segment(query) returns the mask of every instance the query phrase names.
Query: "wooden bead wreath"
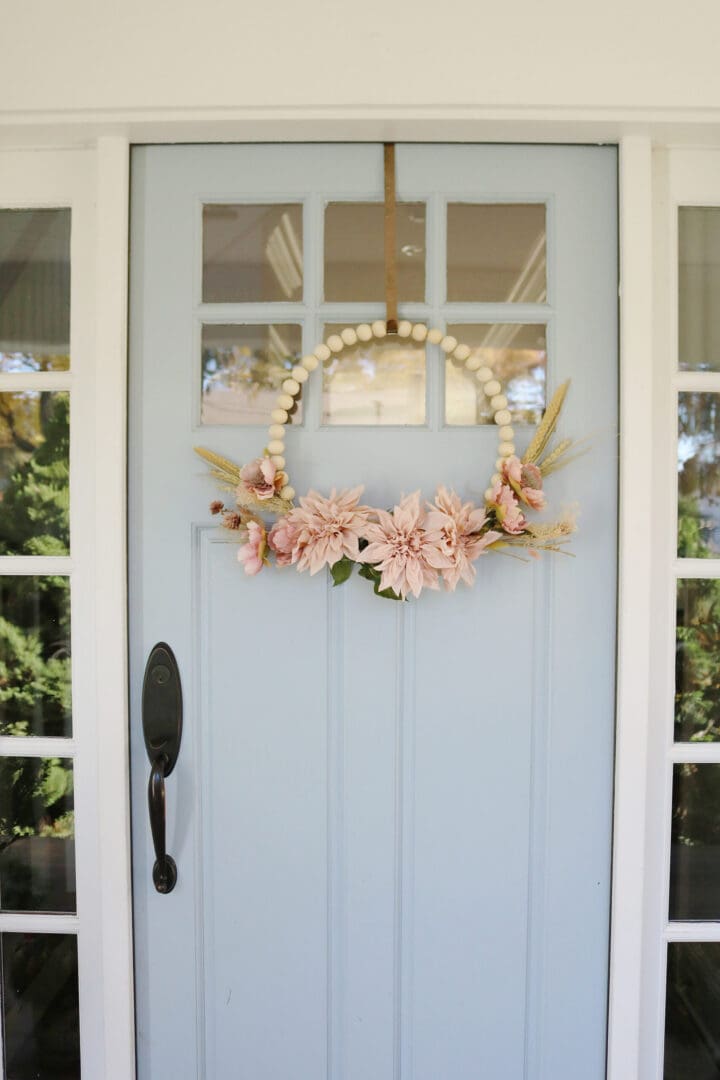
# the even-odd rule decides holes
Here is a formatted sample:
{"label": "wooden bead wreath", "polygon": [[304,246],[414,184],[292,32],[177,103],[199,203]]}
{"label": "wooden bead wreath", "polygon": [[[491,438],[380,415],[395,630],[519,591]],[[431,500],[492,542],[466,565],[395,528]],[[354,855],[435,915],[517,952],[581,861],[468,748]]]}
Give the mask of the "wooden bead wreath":
{"label": "wooden bead wreath", "polygon": [[[331,336],[299,361],[282,384],[268,430],[269,440],[262,456],[243,467],[200,447],[196,451],[210,464],[214,478],[235,496],[234,509],[216,499],[210,509],[241,542],[237,557],[251,576],[273,563],[315,573],[327,565],[336,585],[348,580],[357,565],[361,576],[371,581],[377,595],[397,600],[419,595],[423,588],[454,590],[460,580],[471,586],[475,582],[475,559],[490,550],[516,555],[518,546],[533,556],[541,550],[560,551],[576,528],[573,515],[567,512],[554,522],[529,522],[525,511],[545,508],[544,478],[569,461],[574,442],[568,438],[549,449],[568,387],[567,381],[556,391],[522,459],[517,457],[507,398],[494,372],[465,345],[440,330],[401,320],[391,329],[398,337],[437,345],[475,375],[491,405],[499,437],[498,456],[482,508],[463,501],[455,492],[439,486],[433,503],[421,504],[419,492],[406,496],[390,511],[359,504],[362,486],[324,496],[312,490],[294,506],[295,492],[286,470],[285,431],[303,384],[321,363],[355,345],[385,338],[389,329],[385,320],[346,328]],[[277,520],[269,529],[265,518],[270,514]]]}

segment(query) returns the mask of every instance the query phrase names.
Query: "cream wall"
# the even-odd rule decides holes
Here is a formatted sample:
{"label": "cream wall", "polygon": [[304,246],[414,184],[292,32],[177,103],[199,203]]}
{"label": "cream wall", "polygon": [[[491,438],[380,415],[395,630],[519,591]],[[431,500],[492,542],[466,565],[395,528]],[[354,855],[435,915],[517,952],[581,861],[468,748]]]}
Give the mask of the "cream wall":
{"label": "cream wall", "polygon": [[720,66],[717,61],[720,20],[719,0],[600,0],[496,0],[490,5],[471,0],[335,0],[205,0],[0,0],[0,39],[4,42],[0,121],[32,120],[34,114],[139,110],[147,116],[155,110],[329,106],[389,107],[468,107],[536,109],[592,110],[612,115],[616,109],[665,110],[720,110]]}

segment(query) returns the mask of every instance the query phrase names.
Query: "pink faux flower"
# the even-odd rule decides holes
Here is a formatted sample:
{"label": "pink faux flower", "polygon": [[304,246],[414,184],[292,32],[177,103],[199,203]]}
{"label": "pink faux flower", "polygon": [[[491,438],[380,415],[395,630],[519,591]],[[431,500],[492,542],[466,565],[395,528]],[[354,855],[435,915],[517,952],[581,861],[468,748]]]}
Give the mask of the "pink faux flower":
{"label": "pink faux flower", "polygon": [[492,544],[503,537],[500,532],[490,530],[482,531],[488,519],[484,509],[478,508],[471,503],[462,503],[456,492],[449,492],[441,486],[437,491],[434,505],[430,505],[426,520],[426,527],[431,535],[439,534],[441,550],[450,559],[450,565],[440,571],[446,587],[453,592],[461,579],[468,585],[472,585],[477,573],[472,563]]}
{"label": "pink faux flower", "polygon": [[288,521],[287,517],[281,517],[274,524],[267,537],[268,546],[275,553],[275,561],[278,566],[285,566],[297,561],[296,547],[298,542],[298,529]]}
{"label": "pink faux flower", "polygon": [[535,464],[523,464],[517,457],[513,456],[503,461],[502,470],[502,475],[504,479],[512,488],[521,501],[535,510],[540,510],[544,508],[546,499],[542,489],[543,479],[541,471]]}
{"label": "pink faux flower", "polygon": [[402,499],[391,514],[383,510],[375,511],[379,522],[368,524],[364,534],[369,542],[360,557],[361,561],[376,565],[381,574],[380,589],[391,589],[404,599],[410,591],[416,598],[424,587],[438,589],[438,572],[450,568],[453,561],[442,551],[443,539],[439,530],[426,531],[426,515],[419,504],[419,491]]}
{"label": "pink faux flower", "polygon": [[285,474],[279,471],[273,462],[267,457],[256,459],[241,468],[240,475],[242,487],[257,499],[263,501],[271,499],[277,495],[285,482]]}
{"label": "pink faux flower", "polygon": [[316,573],[324,566],[332,566],[345,556],[355,561],[359,560],[359,541],[366,533],[370,508],[358,504],[363,488],[357,487],[337,494],[334,488],[327,499],[313,490],[299,500],[300,505],[289,512],[285,519],[287,525],[295,534],[295,542],[292,551],[291,562],[297,562],[298,571],[310,570],[311,575]]}
{"label": "pink faux flower", "polygon": [[492,489],[487,505],[495,511],[496,519],[506,533],[513,534],[519,534],[523,532],[527,523],[524,515],[520,509],[515,493],[510,486],[498,480]]}
{"label": "pink faux flower", "polygon": [[266,550],[266,532],[262,524],[255,520],[250,520],[247,524],[247,531],[248,537],[247,542],[238,549],[238,561],[244,564],[245,574],[254,575],[260,572],[264,565]]}

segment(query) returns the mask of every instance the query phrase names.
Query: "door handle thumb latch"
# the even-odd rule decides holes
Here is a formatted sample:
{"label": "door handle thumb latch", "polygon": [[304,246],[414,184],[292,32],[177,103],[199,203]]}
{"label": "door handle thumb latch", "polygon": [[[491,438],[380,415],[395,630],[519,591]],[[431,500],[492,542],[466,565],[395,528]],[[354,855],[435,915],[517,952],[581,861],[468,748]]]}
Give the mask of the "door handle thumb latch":
{"label": "door handle thumb latch", "polygon": [[159,893],[166,894],[172,891],[177,881],[177,867],[175,861],[166,851],[166,779],[173,771],[180,749],[183,719],[182,691],[179,670],[174,654],[167,644],[160,642],[154,646],[147,661],[142,690],[142,720],[145,745],[151,766],[148,788],[148,806],[155,858],[152,874],[154,886]]}

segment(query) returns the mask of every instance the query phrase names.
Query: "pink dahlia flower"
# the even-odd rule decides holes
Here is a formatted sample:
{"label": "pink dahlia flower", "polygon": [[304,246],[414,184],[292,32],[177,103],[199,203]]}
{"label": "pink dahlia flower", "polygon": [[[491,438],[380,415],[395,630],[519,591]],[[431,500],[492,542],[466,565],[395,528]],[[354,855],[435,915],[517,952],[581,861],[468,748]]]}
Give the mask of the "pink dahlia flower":
{"label": "pink dahlia flower", "polygon": [[502,467],[502,475],[504,479],[512,488],[521,501],[535,510],[544,509],[546,498],[542,489],[543,481],[541,470],[535,464],[524,464],[514,455],[504,461]]}
{"label": "pink dahlia flower", "polygon": [[519,534],[523,532],[527,523],[526,519],[520,508],[515,494],[511,487],[499,480],[492,489],[487,505],[495,511],[496,519],[506,533],[511,534]]}
{"label": "pink dahlia flower", "polygon": [[360,557],[361,561],[376,565],[381,574],[380,589],[391,589],[404,599],[409,592],[418,597],[423,587],[438,589],[438,572],[452,567],[452,560],[443,550],[443,538],[439,529],[426,530],[426,516],[419,503],[419,491],[402,499],[391,514],[382,510],[374,511],[379,522],[367,524],[364,535],[369,542]]}
{"label": "pink dahlia flower", "polygon": [[[368,507],[359,505],[359,498],[363,490],[362,486],[337,493],[334,488],[327,499],[313,490],[299,500],[300,506],[292,509],[285,518],[286,526],[294,532],[294,544],[290,561],[297,563],[298,571],[309,569],[312,576],[324,566],[332,566],[345,556],[355,561],[359,560],[359,539],[365,535],[370,511]],[[279,541],[275,541],[289,543],[289,539]]]}
{"label": "pink dahlia flower", "polygon": [[268,545],[275,555],[275,561],[278,566],[285,566],[297,561],[296,547],[298,542],[298,531],[296,527],[288,522],[287,517],[280,517],[269,532],[267,539]]}
{"label": "pink dahlia flower", "polygon": [[477,573],[472,563],[492,544],[503,537],[500,532],[490,530],[482,531],[488,519],[484,509],[478,508],[471,503],[462,503],[460,497],[454,492],[449,492],[442,486],[437,491],[434,505],[429,505],[425,526],[431,535],[439,534],[441,550],[450,559],[450,565],[440,570],[445,586],[453,592],[461,579],[468,585],[472,585]]}
{"label": "pink dahlia flower", "polygon": [[242,487],[257,499],[263,501],[271,499],[277,495],[285,482],[285,474],[279,471],[273,462],[267,457],[262,457],[254,460],[241,468],[240,473]]}
{"label": "pink dahlia flower", "polygon": [[238,561],[244,564],[245,574],[254,575],[260,572],[264,565],[266,550],[266,532],[262,524],[255,520],[250,520],[247,524],[247,531],[248,537],[247,542],[238,549]]}

